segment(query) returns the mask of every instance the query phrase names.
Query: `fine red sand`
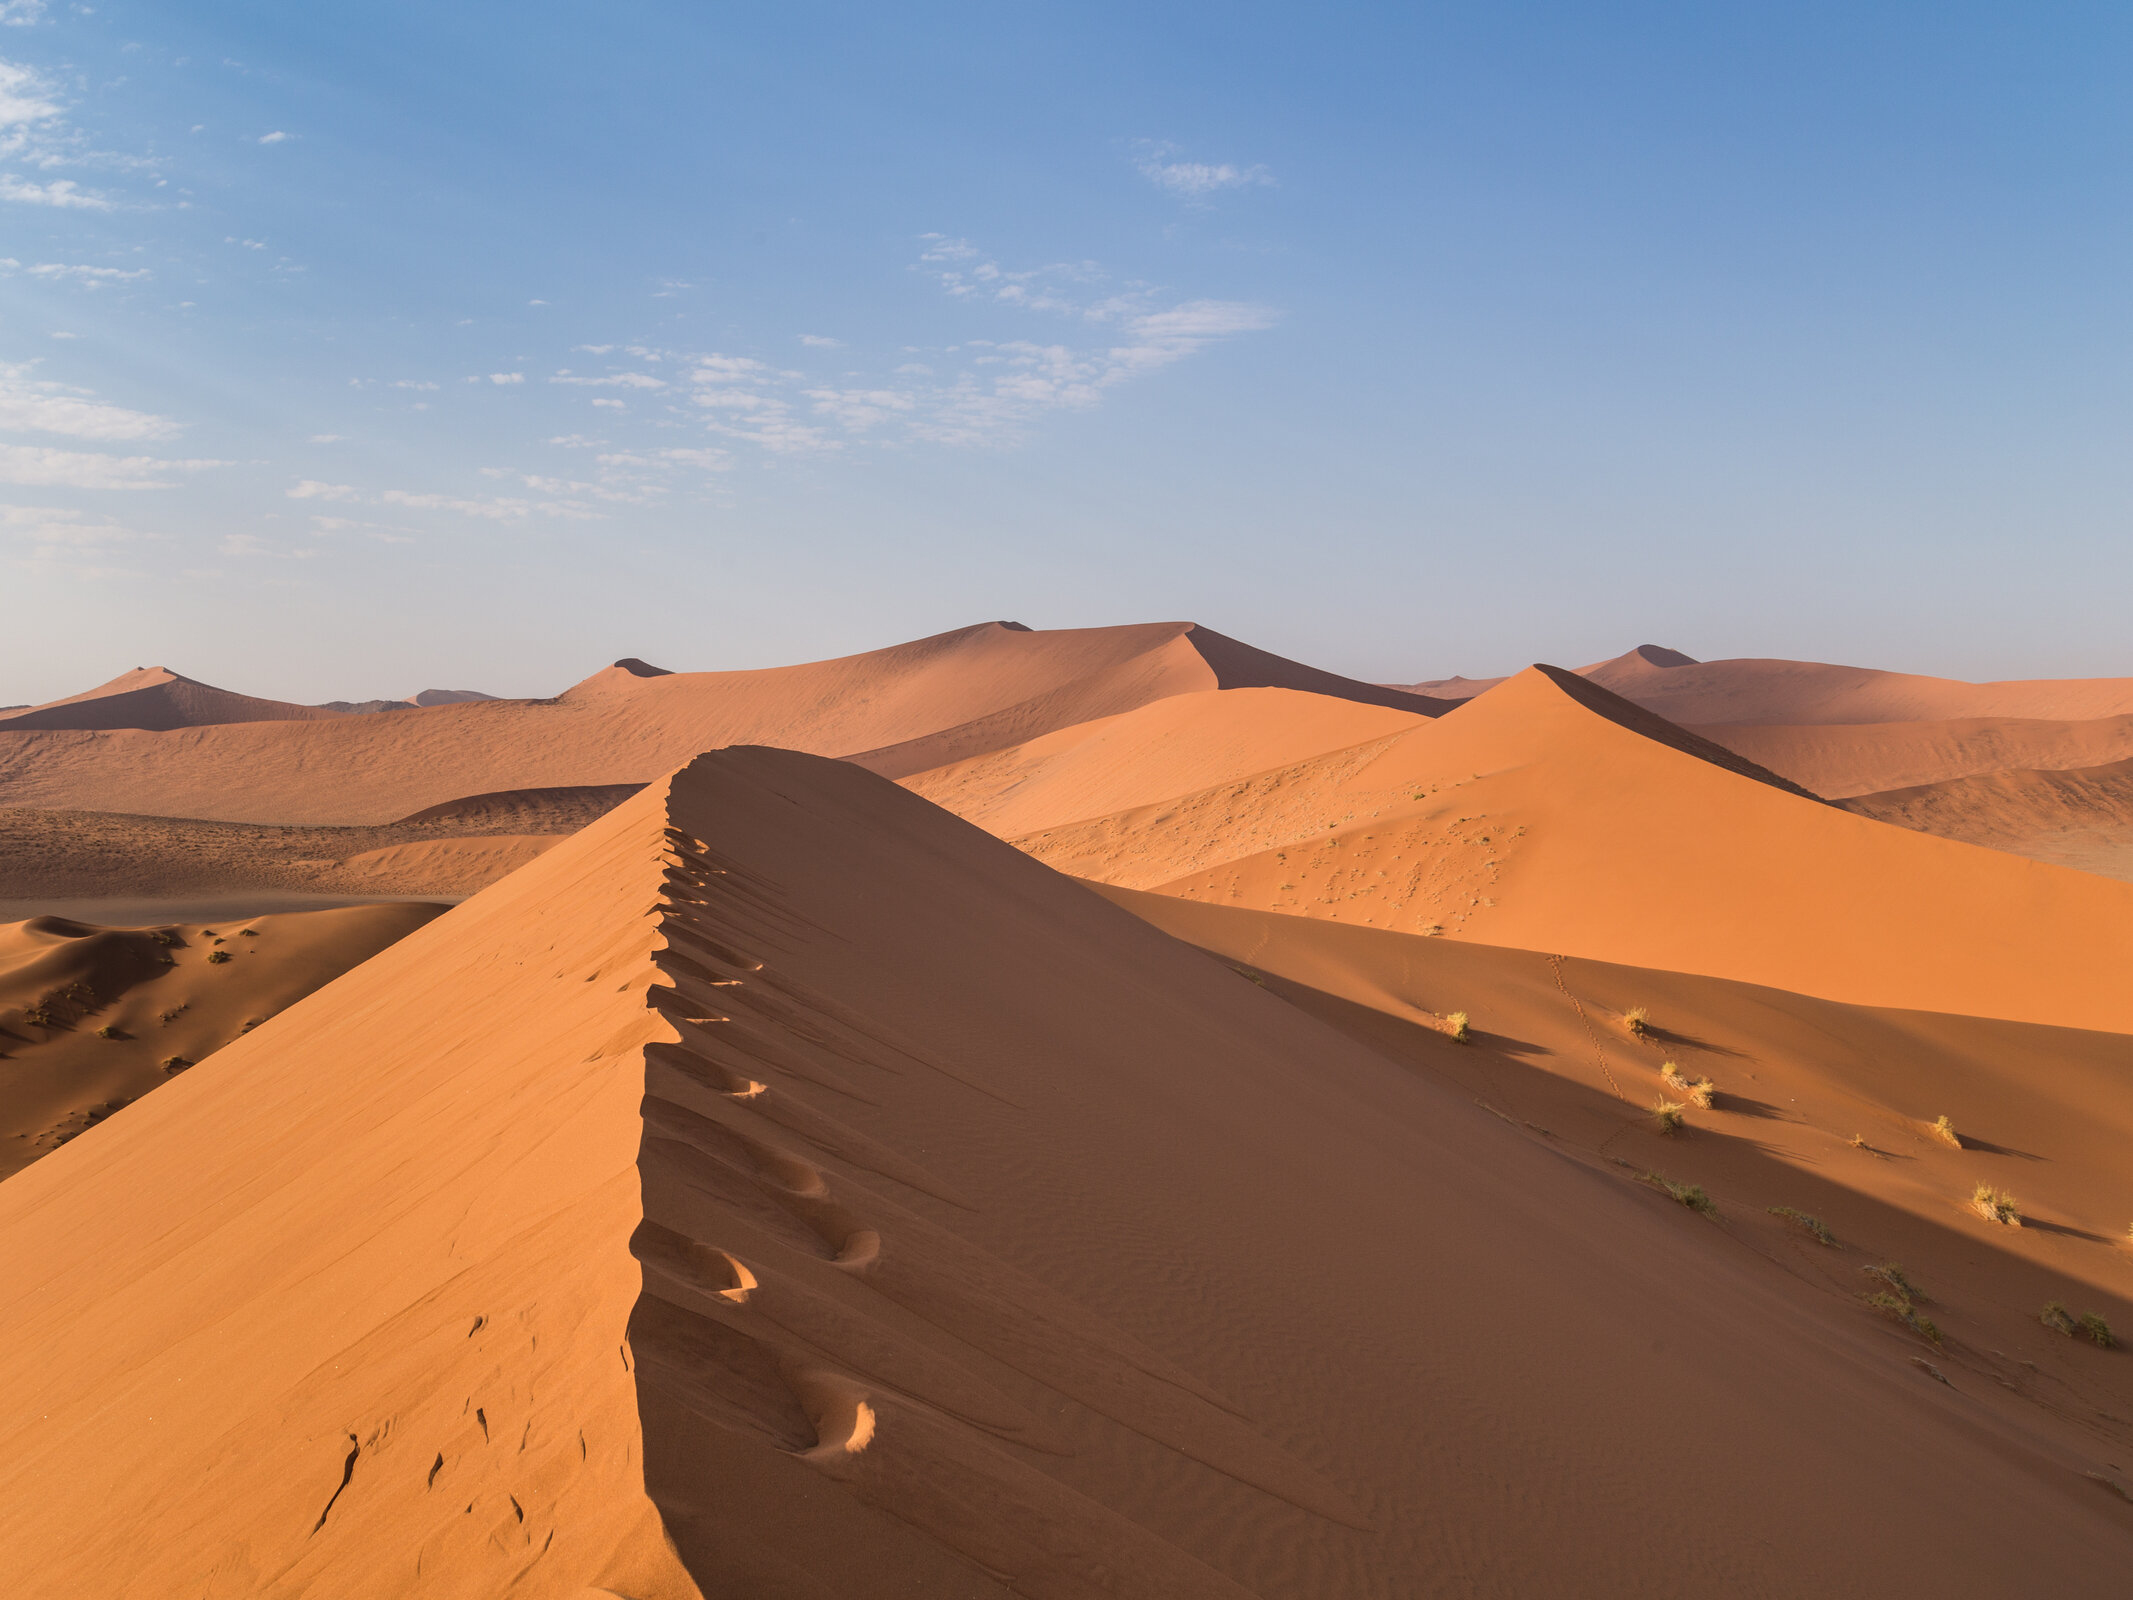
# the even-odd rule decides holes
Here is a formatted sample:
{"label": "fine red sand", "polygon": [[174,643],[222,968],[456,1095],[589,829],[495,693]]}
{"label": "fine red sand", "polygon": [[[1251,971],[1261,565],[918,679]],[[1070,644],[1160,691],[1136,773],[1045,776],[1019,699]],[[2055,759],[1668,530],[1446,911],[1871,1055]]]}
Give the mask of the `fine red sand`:
{"label": "fine red sand", "polygon": [[1444,704],[1363,684],[1261,652],[1187,622],[1040,632],[992,622],[857,657],[752,672],[666,673],[636,661],[604,670],[552,701],[503,701],[433,707],[417,714],[331,715],[303,724],[245,724],[158,732],[0,729],[0,805],[240,821],[342,825],[382,824],[458,796],[525,788],[646,783],[702,749],[756,740],[855,760],[900,777],[1180,693],[1255,686],[1287,688],[1428,715]]}
{"label": "fine red sand", "polygon": [[1846,799],[1846,809],[1905,827],[2113,877],[2133,880],[2133,760],[2068,771],[2002,771]]}
{"label": "fine red sand", "polygon": [[203,1059],[441,913],[441,904],[394,904],[266,915],[210,924],[108,929],[48,916],[0,926],[0,1177],[19,1169]]}
{"label": "fine red sand", "polygon": [[327,721],[342,715],[332,709],[256,698],[226,691],[156,667],[134,669],[90,691],[53,702],[0,715],[0,731],[132,729],[158,731],[233,723]]}
{"label": "fine red sand", "polygon": [[[1893,1239],[1928,1261],[1981,1258],[1975,1277],[1918,1278],[1950,1325],[1941,1348],[1861,1308],[1848,1264],[1825,1267],[1740,1192],[1703,1218],[1434,1071],[1154,928],[921,800],[851,765],[745,748],[703,758],[0,1187],[0,1565],[24,1596],[963,1596],[1810,1595],[2112,1593],[2133,1553],[2126,1423],[2125,1357],[2046,1341],[1993,1298],[2011,1283],[2125,1317],[2125,1305],[2031,1235],[1861,1198],[1838,1214],[1866,1253]],[[1791,1063],[1814,1031],[1851,1021],[1709,986],[1652,992],[1727,1049],[1750,1051],[1767,1014]],[[2122,1142],[2125,1085],[2073,1043],[2044,1056],[2069,1104],[2107,1093]],[[1538,990],[1542,958],[1408,942],[1477,981]],[[1928,1020],[1879,1088],[1982,1051],[1959,1027],[1936,1055]],[[1539,1014],[1474,1051],[1513,1078],[1542,1044]],[[2101,1143],[2047,1143],[2018,1118],[2002,1131],[2083,1172]],[[1562,992],[1607,1006],[1618,976],[1571,968]],[[2075,1180],[2053,1178],[2039,1220],[2073,1227]],[[1882,1041],[1839,1041],[1832,1076]]]}
{"label": "fine red sand", "polygon": [[1016,840],[1041,859],[1079,876],[1196,899],[1758,982],[1832,999],[2104,1029],[2133,1030],[2133,886],[1888,826],[1829,806],[1568,672],[1537,667],[1437,720],[1356,748],[1088,822],[1041,829]]}
{"label": "fine red sand", "polygon": [[1695,731],[1831,799],[1939,783],[1996,771],[2085,769],[2133,758],[2133,716],[2111,716],[2092,720],[1978,719],[1843,726],[1710,725]]}

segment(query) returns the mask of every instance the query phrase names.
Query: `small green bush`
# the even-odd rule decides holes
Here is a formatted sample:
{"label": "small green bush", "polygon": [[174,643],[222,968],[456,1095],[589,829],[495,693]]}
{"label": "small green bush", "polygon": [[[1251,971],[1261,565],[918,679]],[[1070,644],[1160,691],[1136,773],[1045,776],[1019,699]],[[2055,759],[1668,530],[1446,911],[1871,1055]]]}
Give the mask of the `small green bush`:
{"label": "small green bush", "polygon": [[210,953],[207,958],[209,964],[222,964],[231,961],[232,957],[228,951],[216,950]]}
{"label": "small green bush", "polygon": [[2099,1313],[2084,1313],[2078,1320],[2079,1331],[2100,1348],[2112,1348],[2117,1342],[2106,1320]]}
{"label": "small green bush", "polygon": [[1701,1186],[1674,1181],[1654,1172],[1639,1172],[1639,1179],[1657,1189],[1669,1198],[1706,1216],[1716,1216],[1716,1206]]}
{"label": "small green bush", "polygon": [[2052,1301],[2046,1303],[2040,1315],[2040,1320],[2046,1327],[2072,1338],[2078,1325],[2072,1314],[2060,1302]]}
{"label": "small green bush", "polygon": [[1833,1246],[1836,1242],[1832,1233],[1818,1218],[1788,1206],[1768,1207],[1769,1214],[1791,1221],[1816,1238],[1818,1242],[1826,1246]]}

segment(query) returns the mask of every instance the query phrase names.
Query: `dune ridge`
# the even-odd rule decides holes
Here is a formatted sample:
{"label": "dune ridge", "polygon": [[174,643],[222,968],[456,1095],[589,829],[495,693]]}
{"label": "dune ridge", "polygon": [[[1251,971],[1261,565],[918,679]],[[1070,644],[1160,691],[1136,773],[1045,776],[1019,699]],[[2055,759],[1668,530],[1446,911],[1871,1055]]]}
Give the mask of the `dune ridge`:
{"label": "dune ridge", "polygon": [[853,759],[896,776],[1181,693],[1264,683],[1432,715],[1442,704],[1337,677],[1251,649],[1189,622],[1045,631],[992,623],[838,660],[745,672],[669,673],[640,664],[606,668],[550,701],[499,701],[432,707],[418,717],[333,715],[301,724],[180,728],[161,733],[82,729],[0,730],[0,805],[258,822],[340,825],[381,824],[458,796],[511,789],[649,783],[700,749],[757,741]]}
{"label": "dune ridge", "polygon": [[[2084,1450],[1979,1413],[1911,1366],[1885,1325],[1830,1315],[1708,1221],[1575,1161],[915,797],[846,763],[747,748],[706,756],[0,1187],[0,1556],[18,1594],[635,1596],[1362,1596],[1401,1592],[1747,1593],[1769,1588],[1772,1548],[1802,1591],[2096,1592],[2133,1543],[2123,1506],[2081,1479]],[[1367,1218],[1370,1249],[1325,1248]]]}
{"label": "dune ridge", "polygon": [[265,722],[319,722],[341,715],[330,707],[308,706],[241,695],[198,682],[162,667],[138,668],[78,695],[0,715],[0,732],[26,732],[44,730],[134,730],[164,732],[182,728]]}

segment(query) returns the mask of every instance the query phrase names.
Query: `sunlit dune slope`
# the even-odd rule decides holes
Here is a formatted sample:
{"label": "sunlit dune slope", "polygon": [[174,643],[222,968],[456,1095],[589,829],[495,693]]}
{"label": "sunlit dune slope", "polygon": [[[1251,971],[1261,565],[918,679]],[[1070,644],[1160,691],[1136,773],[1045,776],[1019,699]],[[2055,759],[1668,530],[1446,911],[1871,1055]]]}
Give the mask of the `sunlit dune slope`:
{"label": "sunlit dune slope", "polygon": [[1417,714],[1293,690],[1258,687],[1173,696],[1130,712],[1077,725],[1008,748],[901,779],[905,787],[1004,837],[1049,824],[1093,817],[1231,780],[1421,725],[1427,720]]}
{"label": "sunlit dune slope", "polygon": [[667,673],[634,662],[606,669],[552,701],[503,701],[433,707],[416,714],[336,715],[314,723],[182,729],[169,733],[70,731],[0,733],[0,804],[260,822],[381,824],[457,796],[514,789],[647,783],[700,749],[736,742],[763,742],[830,755],[859,755],[863,763],[896,777],[1177,694],[1267,684],[1431,714],[1442,704],[1337,677],[1254,650],[1187,622],[1044,632],[993,623],[840,660],[750,672]]}
{"label": "sunlit dune slope", "polygon": [[0,926],[0,1177],[26,1165],[159,1086],[438,915],[443,905],[398,903],[269,915],[208,925],[105,928],[48,916]]}
{"label": "sunlit dune slope", "polygon": [[0,714],[0,733],[43,730],[139,730],[160,731],[212,725],[269,722],[321,722],[337,720],[342,714],[331,709],[256,698],[216,688],[159,667],[134,669],[92,690],[54,702]]}
{"label": "sunlit dune slope", "polygon": [[2133,760],[2068,771],[2011,771],[1977,775],[1941,783],[1852,797],[1843,802],[1847,809],[1908,828],[2122,879],[2133,880]]}
{"label": "sunlit dune slope", "polygon": [[2025,1433],[1911,1365],[1896,1333],[1800,1285],[1710,1222],[1549,1145],[859,768],[784,752],[733,749],[702,759],[0,1188],[0,1559],[19,1595],[910,1596],[1338,1597],[1422,1593],[1635,1595],[2106,1592],[2133,1553],[2133,1509],[2087,1478],[2098,1438]]}
{"label": "sunlit dune slope", "polygon": [[2093,767],[2133,758],[2133,715],[2087,720],[1977,719],[1848,726],[1704,725],[1695,731],[1827,797],[1841,798],[1936,783],[2000,770],[2060,770]]}
{"label": "sunlit dune slope", "polygon": [[2114,1030],[2133,1030],[2133,886],[1887,826],[1815,801],[1569,673],[1538,667],[1428,724],[1365,746],[1094,821],[1037,831],[1015,842],[1075,875],[1209,901],[1729,977],[1835,999]]}
{"label": "sunlit dune slope", "polygon": [[[1679,724],[1872,724],[1969,719],[2087,720],[2133,714],[2133,678],[1999,681],[1979,683],[1856,667],[1778,659],[1697,660],[1664,647],[1642,645],[1618,657],[1578,669],[1581,675]],[[1453,697],[1474,696],[1508,680],[1459,678],[1414,684],[1416,692]]]}

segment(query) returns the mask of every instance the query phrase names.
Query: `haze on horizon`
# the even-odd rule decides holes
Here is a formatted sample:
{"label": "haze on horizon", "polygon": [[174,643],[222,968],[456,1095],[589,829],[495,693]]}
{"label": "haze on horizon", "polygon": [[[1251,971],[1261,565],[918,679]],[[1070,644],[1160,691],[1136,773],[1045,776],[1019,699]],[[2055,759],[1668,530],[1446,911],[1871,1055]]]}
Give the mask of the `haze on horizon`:
{"label": "haze on horizon", "polygon": [[1602,660],[1649,639],[1701,657],[1784,655],[1975,679],[2122,674],[2127,490],[2129,15],[2100,5],[1637,6],[1186,8],[813,5],[743,13],[668,4],[317,8],[0,0],[0,567],[8,600],[0,703],[58,698],[151,662],[243,692],[309,702],[450,687],[545,695],[622,654],[681,669],[772,665],[860,651],[999,616],[1046,628],[1190,617],[1259,646],[1375,682]]}

